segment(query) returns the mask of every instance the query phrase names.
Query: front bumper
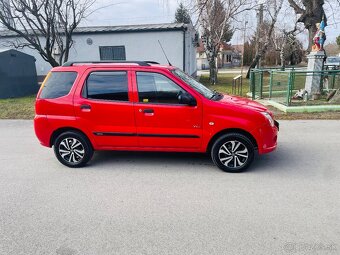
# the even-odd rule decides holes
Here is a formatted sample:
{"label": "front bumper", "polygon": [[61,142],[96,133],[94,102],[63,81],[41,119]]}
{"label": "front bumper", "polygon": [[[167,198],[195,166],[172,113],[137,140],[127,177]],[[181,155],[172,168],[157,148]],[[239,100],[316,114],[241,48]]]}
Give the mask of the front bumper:
{"label": "front bumper", "polygon": [[280,126],[278,122],[276,120],[275,122],[275,126],[273,127],[269,125],[262,126],[258,131],[261,138],[259,142],[258,143],[258,150],[259,154],[264,154],[269,153],[273,151],[277,148],[277,144],[279,127]]}

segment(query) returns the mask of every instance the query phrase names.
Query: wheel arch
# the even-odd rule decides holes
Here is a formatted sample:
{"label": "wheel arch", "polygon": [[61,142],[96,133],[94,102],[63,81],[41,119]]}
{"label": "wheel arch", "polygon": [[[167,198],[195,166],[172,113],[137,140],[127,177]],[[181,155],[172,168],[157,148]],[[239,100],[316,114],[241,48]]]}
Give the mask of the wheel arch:
{"label": "wheel arch", "polygon": [[242,129],[235,128],[231,128],[229,129],[225,129],[220,131],[213,136],[210,140],[207,147],[206,152],[210,152],[214,143],[217,139],[223,135],[231,133],[237,133],[241,134],[245,136],[251,141],[254,146],[255,149],[258,149],[258,144],[256,140],[252,134]]}
{"label": "wheel arch", "polygon": [[78,132],[85,136],[92,148],[93,150],[93,146],[92,143],[89,138],[86,134],[86,133],[79,129],[72,127],[63,127],[55,130],[52,134],[50,138],[50,147],[52,147],[56,138],[61,134],[65,132],[72,131]]}

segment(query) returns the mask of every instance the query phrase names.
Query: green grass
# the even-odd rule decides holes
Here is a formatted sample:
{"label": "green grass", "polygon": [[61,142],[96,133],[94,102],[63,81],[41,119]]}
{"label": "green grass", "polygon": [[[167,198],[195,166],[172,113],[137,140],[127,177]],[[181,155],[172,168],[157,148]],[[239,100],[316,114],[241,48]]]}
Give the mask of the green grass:
{"label": "green grass", "polygon": [[33,119],[34,117],[34,111],[35,95],[31,95],[33,96],[21,97],[23,98],[4,99],[0,99],[0,119]]}
{"label": "green grass", "polygon": [[[237,74],[229,74],[222,73],[218,74],[218,83],[215,85],[211,85],[209,81],[209,74],[205,74],[200,77],[200,82],[212,90],[215,90],[219,92],[224,93],[232,94],[232,86],[233,78],[237,76]],[[242,93],[244,97],[249,91],[249,82],[248,80],[244,78],[243,81],[243,89]]]}

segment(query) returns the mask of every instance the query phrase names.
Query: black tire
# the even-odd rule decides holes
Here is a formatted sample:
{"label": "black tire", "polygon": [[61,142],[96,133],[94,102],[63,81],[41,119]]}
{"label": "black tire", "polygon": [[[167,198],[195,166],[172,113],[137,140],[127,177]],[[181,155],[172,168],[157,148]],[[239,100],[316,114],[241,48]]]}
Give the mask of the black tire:
{"label": "black tire", "polygon": [[229,133],[231,134],[226,134],[218,138],[214,143],[211,150],[211,156],[214,163],[217,166],[222,170],[226,172],[234,173],[238,173],[243,172],[250,166],[254,159],[255,148],[253,144],[248,137],[238,133]]}
{"label": "black tire", "polygon": [[61,134],[55,139],[54,144],[54,152],[59,162],[66,166],[73,168],[77,168],[85,166],[91,159],[93,155],[93,149],[91,144],[86,136],[79,132],[75,131],[68,131]]}

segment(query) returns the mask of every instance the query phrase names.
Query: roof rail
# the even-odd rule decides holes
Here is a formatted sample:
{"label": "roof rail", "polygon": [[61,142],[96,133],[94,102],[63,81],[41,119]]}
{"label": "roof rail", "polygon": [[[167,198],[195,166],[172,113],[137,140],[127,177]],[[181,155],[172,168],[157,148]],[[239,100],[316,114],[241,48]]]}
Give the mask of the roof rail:
{"label": "roof rail", "polygon": [[150,64],[159,64],[158,62],[150,61],[119,61],[105,60],[103,61],[70,61],[66,62],[61,66],[65,67],[69,67],[74,65],[75,64],[104,64],[102,63],[111,64],[109,63],[116,64],[137,64],[140,66],[150,66]]}
{"label": "roof rail", "polygon": [[143,61],[149,64],[158,64],[159,65],[161,63],[154,61]]}

